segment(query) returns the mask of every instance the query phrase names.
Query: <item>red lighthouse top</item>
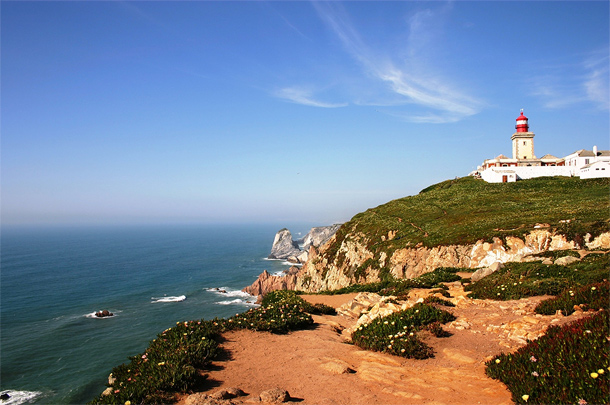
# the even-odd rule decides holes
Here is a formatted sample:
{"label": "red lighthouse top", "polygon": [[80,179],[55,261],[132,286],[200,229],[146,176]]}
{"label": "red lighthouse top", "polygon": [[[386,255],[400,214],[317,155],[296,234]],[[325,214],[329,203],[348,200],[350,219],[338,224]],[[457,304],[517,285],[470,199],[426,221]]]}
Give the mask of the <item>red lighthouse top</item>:
{"label": "red lighthouse top", "polygon": [[529,131],[528,118],[523,114],[523,110],[522,109],[520,115],[516,120],[516,128],[517,132],[527,132]]}

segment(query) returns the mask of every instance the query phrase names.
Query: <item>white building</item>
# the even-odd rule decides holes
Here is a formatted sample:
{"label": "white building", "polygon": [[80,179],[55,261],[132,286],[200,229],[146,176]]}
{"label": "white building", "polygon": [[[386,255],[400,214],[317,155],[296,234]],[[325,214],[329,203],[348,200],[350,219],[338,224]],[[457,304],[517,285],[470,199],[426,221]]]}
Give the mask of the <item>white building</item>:
{"label": "white building", "polygon": [[592,151],[581,149],[561,159],[549,154],[537,159],[534,153],[534,133],[529,131],[528,119],[521,110],[521,115],[517,118],[516,131],[511,138],[513,155],[512,159],[500,154],[495,158],[485,160],[474,174],[489,182],[512,182],[523,179],[550,176],[578,176],[585,178],[610,177],[610,151],[600,151],[594,146]]}

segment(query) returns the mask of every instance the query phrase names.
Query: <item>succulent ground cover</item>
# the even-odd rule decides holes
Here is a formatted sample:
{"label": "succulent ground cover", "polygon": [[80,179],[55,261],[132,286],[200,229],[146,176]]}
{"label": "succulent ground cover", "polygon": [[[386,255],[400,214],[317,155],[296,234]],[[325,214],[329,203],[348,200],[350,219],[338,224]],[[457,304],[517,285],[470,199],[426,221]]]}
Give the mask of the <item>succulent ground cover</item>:
{"label": "succulent ground cover", "polygon": [[556,313],[559,309],[565,317],[579,309],[583,311],[592,310],[607,309],[610,305],[610,281],[604,281],[600,283],[594,283],[583,286],[566,289],[557,296],[539,303],[535,309],[537,313],[545,315],[551,315]]}
{"label": "succulent ground cover", "polygon": [[557,295],[564,291],[594,283],[598,283],[608,279],[608,272],[610,256],[606,255],[588,255],[582,261],[573,263],[566,266],[558,265],[546,265],[539,262],[507,263],[505,267],[482,279],[465,287],[465,291],[471,291],[469,298],[482,299],[510,300],[539,295]]}
{"label": "succulent ground cover", "polygon": [[610,318],[607,310],[601,310],[592,316],[573,322],[562,327],[553,326],[548,329],[546,335],[532,342],[513,353],[498,355],[487,363],[487,375],[503,382],[511,392],[515,403],[554,404],[608,404],[610,396],[610,332],[609,328]]}
{"label": "succulent ground cover", "polygon": [[448,336],[448,333],[444,331],[440,325],[455,320],[454,316],[448,312],[427,304],[418,304],[406,310],[397,312],[385,317],[376,318],[371,323],[359,327],[352,335],[352,342],[356,345],[365,349],[387,353],[408,358],[425,359],[434,356],[432,348],[422,341],[417,334],[423,330],[428,330],[438,337]]}
{"label": "succulent ground cover", "polygon": [[311,305],[292,292],[277,291],[269,294],[261,306],[230,318],[181,322],[157,335],[144,352],[129,358],[130,362],[114,368],[111,373],[115,381],[110,385],[111,391],[109,395],[103,395],[93,400],[90,404],[162,404],[175,402],[174,393],[188,391],[204,378],[198,370],[204,368],[221,350],[218,343],[219,333],[237,329],[249,329],[259,331],[269,331],[273,333],[286,333],[290,331],[307,328],[314,322],[308,312],[328,312],[330,307]]}
{"label": "succulent ground cover", "polygon": [[392,277],[386,277],[384,281],[366,284],[354,284],[340,289],[328,291],[322,291],[318,294],[330,295],[351,293],[356,292],[371,292],[386,296],[393,295],[401,298],[408,294],[408,291],[414,288],[440,288],[445,287],[440,283],[458,281],[462,278],[455,273],[463,269],[442,267],[413,279],[396,279]]}

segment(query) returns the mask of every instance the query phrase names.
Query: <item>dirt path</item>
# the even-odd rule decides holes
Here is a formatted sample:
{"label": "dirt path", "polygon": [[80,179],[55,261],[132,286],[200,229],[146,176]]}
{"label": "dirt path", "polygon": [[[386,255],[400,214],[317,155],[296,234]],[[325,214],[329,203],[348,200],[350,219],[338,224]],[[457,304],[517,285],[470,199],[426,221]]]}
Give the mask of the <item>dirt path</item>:
{"label": "dirt path", "polygon": [[[427,343],[435,349],[435,358],[424,360],[413,360],[362,350],[346,342],[340,331],[353,325],[357,319],[347,316],[314,316],[315,328],[281,335],[243,330],[226,333],[222,345],[227,353],[228,359],[214,362],[205,388],[206,394],[230,387],[239,387],[248,394],[233,403],[257,402],[260,392],[276,387],[287,390],[295,401],[307,404],[511,404],[511,395],[503,384],[486,376],[484,362],[503,351],[512,351],[525,344],[525,338],[534,338],[542,334],[550,324],[562,324],[585,315],[579,314],[568,317],[535,315],[533,309],[543,297],[501,302],[468,299],[458,282],[449,287],[456,308],[449,308],[458,318],[444,328],[454,334],[447,338],[425,337]],[[354,298],[355,294],[339,296],[302,296],[308,300],[338,307]],[[413,300],[428,293],[423,291],[413,291]],[[201,402],[184,398],[182,404],[194,405]]]}

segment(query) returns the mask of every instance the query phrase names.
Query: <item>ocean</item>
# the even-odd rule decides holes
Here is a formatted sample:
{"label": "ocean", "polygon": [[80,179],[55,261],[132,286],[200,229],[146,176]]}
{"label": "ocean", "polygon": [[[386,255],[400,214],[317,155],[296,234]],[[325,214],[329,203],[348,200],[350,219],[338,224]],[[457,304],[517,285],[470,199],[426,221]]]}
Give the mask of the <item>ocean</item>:
{"label": "ocean", "polygon": [[[268,259],[275,233],[283,226],[271,225],[230,225],[222,226],[183,226],[63,227],[3,227],[1,231],[1,255],[0,290],[1,310],[0,393],[8,393],[12,398],[0,402],[3,405],[27,403],[50,404],[83,404],[100,394],[103,390],[111,369],[144,350],[156,334],[180,321],[232,316],[254,306],[254,298],[241,292],[242,288],[252,283],[263,270],[276,273],[289,268],[289,263]],[[295,238],[303,236],[312,226],[298,225],[291,230]],[[105,309],[115,314],[111,318],[96,318],[93,313]]]}

